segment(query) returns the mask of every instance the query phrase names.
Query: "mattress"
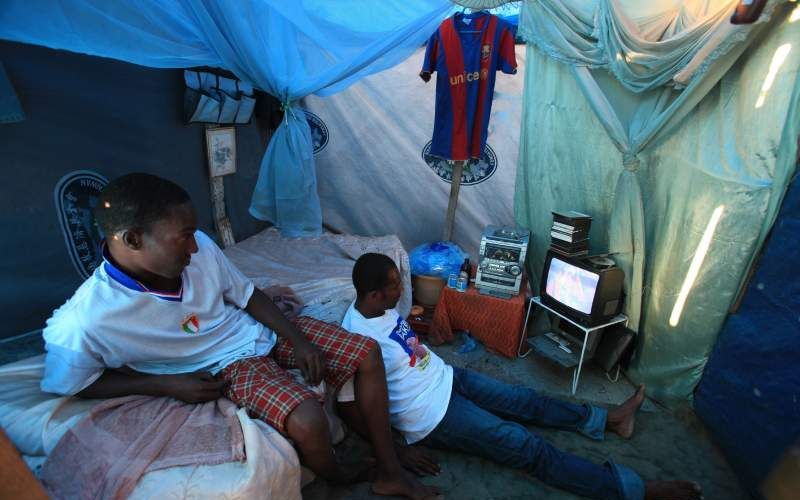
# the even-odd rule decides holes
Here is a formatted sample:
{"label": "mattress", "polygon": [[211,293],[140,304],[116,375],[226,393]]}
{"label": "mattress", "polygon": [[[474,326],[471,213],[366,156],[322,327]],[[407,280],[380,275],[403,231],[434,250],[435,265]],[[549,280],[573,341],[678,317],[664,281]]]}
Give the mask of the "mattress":
{"label": "mattress", "polygon": [[[247,458],[245,462],[235,462],[213,465],[197,465],[169,468],[144,474],[130,498],[148,499],[153,498],[259,498],[267,490],[273,498],[300,499],[301,470],[296,452],[287,440],[267,424],[249,418],[241,408],[237,414],[243,430]],[[0,367],[0,424],[35,474],[48,454],[67,430],[76,423],[99,401],[57,396],[41,392],[39,386],[44,366],[44,354]]]}
{"label": "mattress", "polygon": [[313,238],[284,238],[273,228],[269,228],[224,250],[225,254],[259,289],[274,285],[289,285],[303,299],[308,308],[302,313],[327,321],[340,323],[348,306],[355,299],[355,291],[352,285],[352,267],[359,256],[369,252],[382,253],[392,258],[398,267],[403,281],[404,290],[396,309],[404,317],[408,316],[412,304],[411,295],[410,268],[408,255],[397,236],[366,237],[349,235],[324,234]]}

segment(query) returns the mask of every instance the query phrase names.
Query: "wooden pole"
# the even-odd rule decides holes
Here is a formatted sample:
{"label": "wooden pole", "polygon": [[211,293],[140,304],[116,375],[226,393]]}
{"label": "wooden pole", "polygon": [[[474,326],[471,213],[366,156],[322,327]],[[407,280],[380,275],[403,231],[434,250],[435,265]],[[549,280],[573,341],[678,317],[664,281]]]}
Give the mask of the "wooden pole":
{"label": "wooden pole", "polygon": [[231,224],[226,214],[224,196],[224,185],[222,176],[213,176],[211,179],[211,197],[215,229],[223,242],[223,249],[235,244],[235,240],[233,234]]}
{"label": "wooden pole", "polygon": [[463,172],[464,161],[454,161],[450,193],[445,223],[442,240],[446,241],[450,241],[452,237],[452,233],[454,221],[461,181],[462,172]]}
{"label": "wooden pole", "polygon": [[[213,220],[215,229],[218,235],[221,239],[223,248],[231,247],[235,242],[231,224],[226,212],[224,196],[224,184],[222,176],[211,175],[210,180],[211,194],[211,201],[213,213]],[[216,127],[206,124],[206,130]],[[211,162],[207,152],[207,162]],[[209,173],[211,174],[210,164],[209,166]]]}

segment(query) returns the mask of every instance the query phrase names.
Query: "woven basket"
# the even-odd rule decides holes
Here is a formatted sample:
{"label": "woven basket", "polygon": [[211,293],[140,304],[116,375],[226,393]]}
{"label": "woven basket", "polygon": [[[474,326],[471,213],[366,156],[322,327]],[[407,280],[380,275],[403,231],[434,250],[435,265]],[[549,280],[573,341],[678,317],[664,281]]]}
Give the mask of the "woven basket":
{"label": "woven basket", "polygon": [[414,302],[424,305],[433,306],[437,303],[442,289],[445,285],[445,280],[439,277],[423,275],[415,275],[412,281]]}

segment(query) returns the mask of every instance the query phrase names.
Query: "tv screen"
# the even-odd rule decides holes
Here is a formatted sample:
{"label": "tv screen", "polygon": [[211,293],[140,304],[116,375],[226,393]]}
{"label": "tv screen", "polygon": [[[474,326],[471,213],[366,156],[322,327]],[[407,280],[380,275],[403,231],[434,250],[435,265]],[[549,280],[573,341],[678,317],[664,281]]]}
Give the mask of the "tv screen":
{"label": "tv screen", "polygon": [[591,314],[592,306],[597,288],[599,275],[553,256],[546,279],[546,293],[553,299],[573,309],[585,314]]}

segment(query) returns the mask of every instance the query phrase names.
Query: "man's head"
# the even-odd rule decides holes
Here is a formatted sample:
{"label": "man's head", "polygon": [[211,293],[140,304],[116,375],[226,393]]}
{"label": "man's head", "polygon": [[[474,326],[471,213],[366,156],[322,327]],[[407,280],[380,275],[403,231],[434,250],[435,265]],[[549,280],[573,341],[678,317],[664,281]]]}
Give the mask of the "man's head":
{"label": "man's head", "polygon": [[95,219],[105,236],[114,259],[129,271],[166,278],[177,278],[189,263],[192,254],[198,250],[193,236],[196,229],[196,217],[188,193],[175,183],[159,177],[142,173],[135,173],[122,176],[109,183],[101,192],[95,210]]}
{"label": "man's head", "polygon": [[402,280],[394,262],[386,255],[374,253],[366,253],[359,258],[354,266],[352,276],[354,285],[356,289],[359,304],[365,304],[375,309],[385,310],[394,308],[402,295],[403,289]]}

